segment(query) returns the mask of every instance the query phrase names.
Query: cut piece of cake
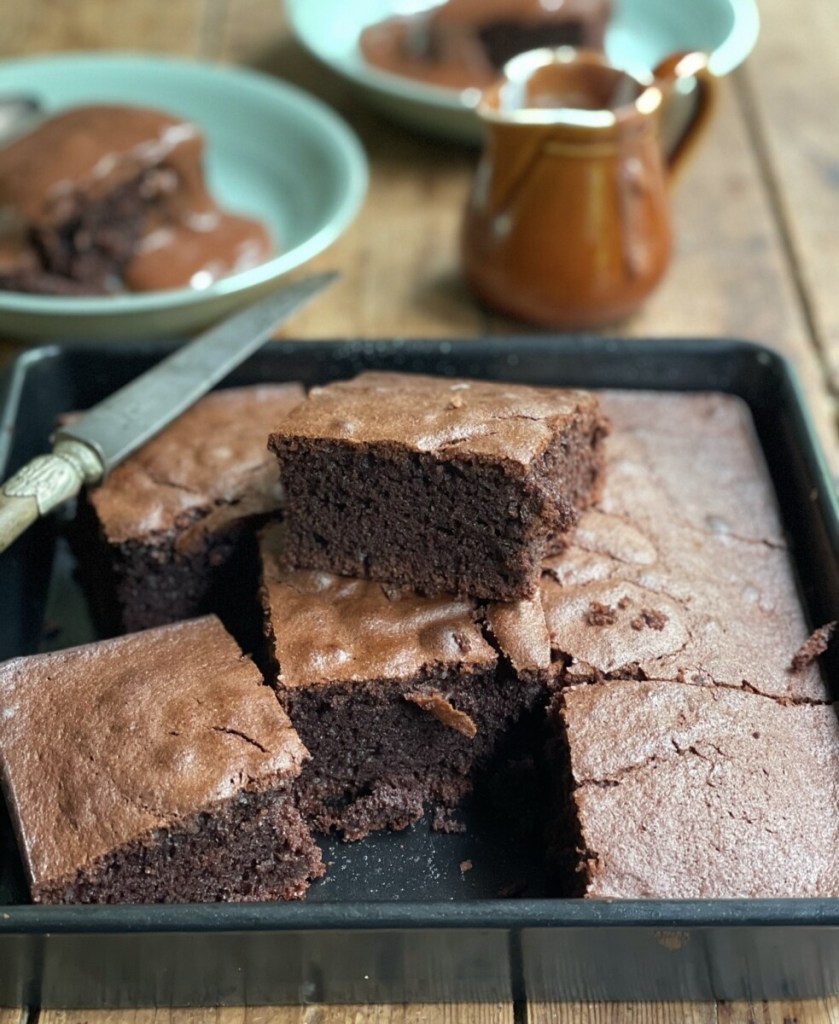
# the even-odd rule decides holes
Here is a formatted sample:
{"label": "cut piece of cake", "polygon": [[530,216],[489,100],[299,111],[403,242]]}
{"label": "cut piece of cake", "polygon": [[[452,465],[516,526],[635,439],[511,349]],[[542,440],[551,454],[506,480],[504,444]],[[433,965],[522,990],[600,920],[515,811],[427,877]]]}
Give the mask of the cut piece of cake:
{"label": "cut piece of cake", "polygon": [[360,838],[376,828],[402,828],[422,817],[424,802],[451,809],[471,790],[475,771],[486,764],[500,738],[545,692],[541,679],[519,679],[499,665],[498,655],[483,636],[473,601],[451,597],[426,597],[375,582],[336,576],[325,572],[283,569],[283,527],[272,525],[262,532],[263,595],[270,652],[278,667],[277,688],[280,699],[312,755],[298,782],[302,811],[320,830],[338,830],[347,840]]}
{"label": "cut piece of cake", "polygon": [[35,903],[193,902],[290,899],[302,896],[310,879],[323,873],[320,854],[295,804],[293,785],[308,754],[272,691],[214,616],[53,653],[16,659],[0,666],[0,770]]}
{"label": "cut piece of cake", "polygon": [[839,721],[834,705],[788,705],[740,690],[654,681],[613,681],[563,690],[561,715],[568,748],[578,864],[573,895],[620,898],[706,898],[831,897],[839,895],[839,783]]}
{"label": "cut piece of cake", "polygon": [[160,111],[138,107],[102,104],[69,108],[41,121],[35,128],[0,149],[0,289],[61,294],[97,294],[127,289],[138,291],[183,287],[205,288],[220,276],[258,265],[270,255],[273,246],[262,223],[222,211],[207,191],[202,171],[203,136],[195,124]]}
{"label": "cut piece of cake", "polygon": [[78,521],[70,536],[79,559],[79,572],[100,630],[107,634],[134,631],[214,611],[247,636],[246,609],[258,624],[259,616],[254,597],[258,580],[254,540],[246,527],[277,512],[281,501],[275,462],[265,444],[275,422],[302,399],[303,391],[297,383],[226,389],[210,393],[119,466],[100,487],[89,489],[80,503]]}
{"label": "cut piece of cake", "polygon": [[[809,633],[771,483],[747,408],[737,398],[716,394],[601,393],[601,403],[612,424],[602,498],[584,514],[565,552],[547,560],[539,593],[553,666],[550,765],[557,816],[551,839],[554,878],[563,894],[624,898],[679,898],[837,895],[839,878],[833,853],[839,833],[839,734],[835,705],[813,658],[796,658]],[[521,663],[544,658],[544,642],[518,627]]]}
{"label": "cut piece of cake", "polygon": [[585,513],[564,552],[547,560],[540,591],[555,662],[564,664],[564,683],[636,678],[741,688],[782,700],[823,702],[829,698],[816,663],[791,671],[793,657],[809,634],[773,489],[747,407],[737,398],[719,394],[677,394],[601,393],[601,402],[614,427],[608,448],[603,494],[595,507]]}
{"label": "cut piece of cake", "polygon": [[427,594],[447,593],[504,601],[532,596],[537,588],[542,558],[562,544],[560,535],[575,524],[580,510],[590,504],[599,487],[606,424],[595,397],[587,392],[394,373],[372,372],[311,390],[306,399],[273,432],[269,441],[279,460],[287,500],[289,565],[396,583]]}

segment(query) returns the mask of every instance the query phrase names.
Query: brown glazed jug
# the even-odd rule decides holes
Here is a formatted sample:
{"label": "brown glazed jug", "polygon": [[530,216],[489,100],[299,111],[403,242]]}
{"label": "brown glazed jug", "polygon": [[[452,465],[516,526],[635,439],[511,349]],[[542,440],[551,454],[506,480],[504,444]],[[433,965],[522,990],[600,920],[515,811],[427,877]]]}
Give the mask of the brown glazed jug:
{"label": "brown glazed jug", "polygon": [[[578,328],[601,326],[620,320],[636,309],[661,279],[670,258],[671,240],[668,181],[709,114],[713,91],[705,57],[698,53],[675,54],[663,61],[646,81],[611,66],[600,53],[565,48],[530,51],[507,63],[503,78],[484,92],[476,109],[485,125],[485,141],[462,226],[462,258],[467,280],[486,305],[513,317],[544,326]],[[668,133],[673,137],[665,148],[661,136]],[[682,93],[693,92],[687,104]]]}

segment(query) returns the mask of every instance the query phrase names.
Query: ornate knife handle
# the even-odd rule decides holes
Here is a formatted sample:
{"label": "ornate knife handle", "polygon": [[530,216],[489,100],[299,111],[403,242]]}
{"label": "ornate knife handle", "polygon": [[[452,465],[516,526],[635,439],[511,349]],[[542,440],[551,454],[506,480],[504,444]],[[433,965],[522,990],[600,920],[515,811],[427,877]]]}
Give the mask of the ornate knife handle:
{"label": "ornate knife handle", "polygon": [[103,477],[102,461],[88,445],[69,439],[59,439],[51,454],[38,456],[25,465],[0,488],[0,553],[41,516],[45,515],[66,500],[76,495],[84,484],[98,483]]}

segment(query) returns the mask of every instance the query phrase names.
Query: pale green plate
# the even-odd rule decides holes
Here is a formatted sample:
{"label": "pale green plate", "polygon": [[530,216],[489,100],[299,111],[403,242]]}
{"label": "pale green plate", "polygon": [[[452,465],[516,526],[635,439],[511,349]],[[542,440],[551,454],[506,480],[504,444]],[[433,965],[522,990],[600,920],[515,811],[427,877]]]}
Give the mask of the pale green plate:
{"label": "pale green plate", "polygon": [[9,338],[51,337],[113,339],[183,333],[197,329],[271,286],[281,277],[328,247],[347,227],[363,202],[368,176],[366,159],[359,141],[341,119],[319,101],[294,86],[251,71],[154,55],[77,54],[0,63],[0,96],[32,93],[50,110],[91,102],[125,102],[167,110],[196,122],[206,135],[206,176],[213,194],[227,209],[260,217],[269,227],[278,245],[278,255],[256,268],[226,277],[205,290],[183,289],[93,298],[38,296],[0,291],[0,334]]}
{"label": "pale green plate", "polygon": [[[434,6],[434,0],[284,0],[290,24],[297,38],[314,56],[358,86],[380,110],[414,128],[433,134],[473,143],[480,141],[480,127],[469,97],[457,90],[428,85],[371,68],[362,59],[357,41],[363,27],[397,13]],[[702,50],[710,54],[710,68],[716,75],[725,75],[743,61],[753,48],[758,35],[759,19],[755,0],[614,0],[614,12],[606,37],[606,53],[614,64],[631,72],[648,71],[665,56],[680,50]]]}

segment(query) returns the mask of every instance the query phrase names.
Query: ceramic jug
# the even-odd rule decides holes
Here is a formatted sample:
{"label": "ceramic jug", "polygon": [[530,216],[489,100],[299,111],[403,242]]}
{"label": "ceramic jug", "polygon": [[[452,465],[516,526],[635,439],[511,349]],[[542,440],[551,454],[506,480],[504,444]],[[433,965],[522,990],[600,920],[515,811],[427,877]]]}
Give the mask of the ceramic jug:
{"label": "ceramic jug", "polygon": [[[463,223],[462,256],[467,279],[484,303],[506,314],[536,324],[564,328],[595,327],[618,321],[632,312],[660,281],[670,258],[671,242],[668,180],[709,114],[713,91],[705,57],[698,53],[676,54],[662,62],[646,80],[610,66],[601,53],[565,48],[530,51],[507,63],[503,78],[483,93],[476,109],[485,125],[485,141]],[[679,94],[693,89],[689,115],[675,130],[672,126]],[[661,136],[669,122],[675,137],[664,147]]]}

